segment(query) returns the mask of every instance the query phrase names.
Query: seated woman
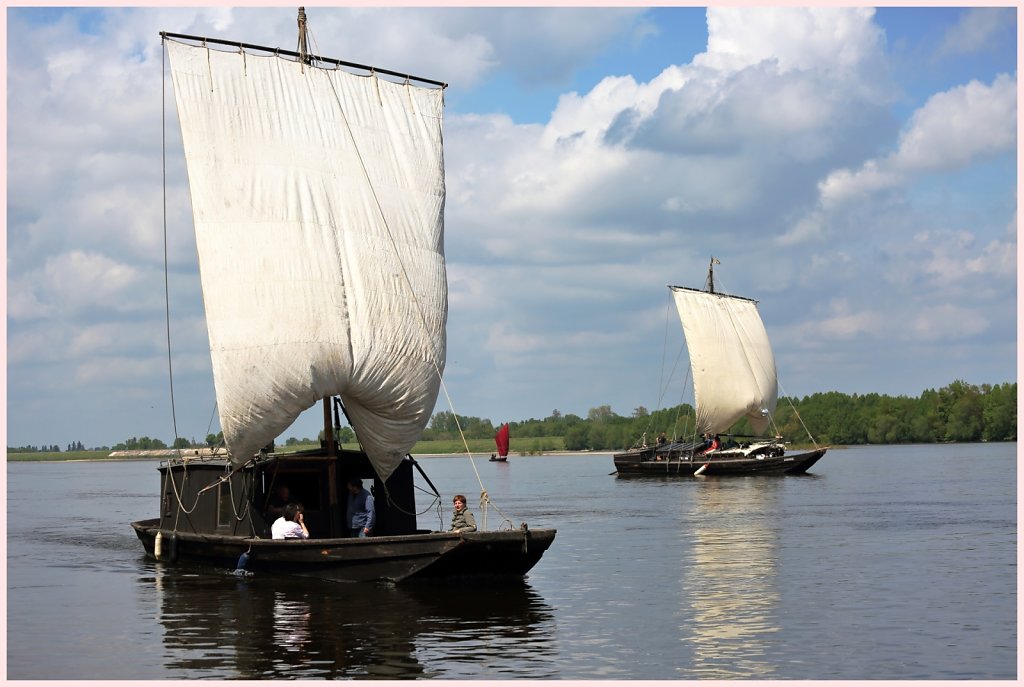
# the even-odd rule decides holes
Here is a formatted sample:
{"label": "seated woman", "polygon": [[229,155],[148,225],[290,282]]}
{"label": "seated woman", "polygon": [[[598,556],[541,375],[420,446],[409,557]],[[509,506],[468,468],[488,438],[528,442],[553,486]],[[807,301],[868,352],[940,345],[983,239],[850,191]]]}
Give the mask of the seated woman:
{"label": "seated woman", "polygon": [[466,503],[466,496],[459,494],[454,497],[453,501],[455,509],[452,518],[451,532],[475,532],[477,529],[474,516],[468,511]]}
{"label": "seated woman", "polygon": [[706,444],[706,448],[700,453],[705,454],[715,450],[720,447],[719,435],[715,435],[711,438],[709,438]]}

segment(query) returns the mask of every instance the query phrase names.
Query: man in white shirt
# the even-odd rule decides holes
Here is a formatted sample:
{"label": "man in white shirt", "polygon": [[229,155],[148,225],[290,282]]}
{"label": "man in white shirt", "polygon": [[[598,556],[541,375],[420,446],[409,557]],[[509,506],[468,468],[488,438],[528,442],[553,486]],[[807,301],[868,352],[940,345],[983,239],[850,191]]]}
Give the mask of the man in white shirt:
{"label": "man in white shirt", "polygon": [[293,538],[306,539],[310,536],[303,518],[303,510],[301,504],[293,503],[289,503],[284,508],[283,515],[272,524],[271,531],[273,539],[289,539]]}

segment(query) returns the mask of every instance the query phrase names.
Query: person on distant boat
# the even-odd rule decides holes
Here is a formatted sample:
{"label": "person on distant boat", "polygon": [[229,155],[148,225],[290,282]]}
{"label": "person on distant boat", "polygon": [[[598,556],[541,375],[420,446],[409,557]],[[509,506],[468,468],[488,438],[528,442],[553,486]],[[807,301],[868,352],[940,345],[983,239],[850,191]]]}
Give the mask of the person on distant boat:
{"label": "person on distant boat", "polygon": [[707,438],[705,443],[706,447],[701,453],[707,453],[714,450],[718,449],[720,446],[720,442],[719,437],[717,434],[712,437],[709,435],[704,435],[709,438]]}
{"label": "person on distant boat", "polygon": [[661,432],[658,437],[657,440],[657,444],[658,446],[662,446],[666,444],[667,442],[667,438],[665,432]]}
{"label": "person on distant boat", "polygon": [[452,520],[451,531],[456,533],[465,532],[475,532],[477,528],[474,516],[467,510],[466,496],[459,494],[453,498],[454,509]]}
{"label": "person on distant boat", "polygon": [[347,501],[347,520],[350,530],[350,536],[363,538],[371,536],[375,523],[375,512],[373,496],[363,488],[361,479],[353,478],[346,483],[349,493]]}
{"label": "person on distant boat", "polygon": [[291,502],[290,489],[287,484],[282,483],[276,487],[269,500],[266,512],[268,521],[271,521],[282,516],[286,505]]}
{"label": "person on distant boat", "polygon": [[298,503],[288,503],[283,510],[283,515],[274,522],[271,529],[272,539],[305,539],[309,538],[309,532],[304,522],[303,509],[302,505]]}

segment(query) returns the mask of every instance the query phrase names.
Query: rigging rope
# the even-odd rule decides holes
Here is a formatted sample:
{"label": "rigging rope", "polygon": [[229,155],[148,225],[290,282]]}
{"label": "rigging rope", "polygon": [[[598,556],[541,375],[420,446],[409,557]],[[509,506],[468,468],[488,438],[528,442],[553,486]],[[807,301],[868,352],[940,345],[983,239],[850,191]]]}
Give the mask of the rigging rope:
{"label": "rigging rope", "polygon": [[167,349],[168,371],[170,390],[170,399],[174,445],[178,443],[178,436],[174,395],[171,336],[169,283],[169,258],[167,212],[167,164],[166,141],[166,58],[167,52],[164,40],[162,40],[162,99],[161,103],[162,129],[162,213],[164,260],[165,314]]}
{"label": "rigging rope", "polygon": [[[813,436],[802,419],[797,409],[788,395],[783,395],[787,400],[797,419],[811,441],[817,450],[818,445]],[[737,332],[742,331],[749,341],[750,337],[748,330],[739,326],[733,313],[730,308],[728,312],[730,320]],[[753,360],[759,364],[763,373],[769,372],[765,361],[761,360],[755,351],[753,351]],[[774,428],[776,436],[781,436],[781,432],[775,422],[774,414],[770,413],[768,417],[770,425]],[[785,393],[776,373],[775,378],[777,389],[777,397],[779,389]],[[722,288],[722,295],[728,296],[727,292]],[[720,277],[719,282],[720,286],[724,286]],[[751,358],[747,357],[748,363],[751,362]],[[754,307],[756,312],[757,309],[755,301]],[[753,367],[750,372],[753,373]]]}
{"label": "rigging rope", "polygon": [[[374,187],[362,153],[358,146],[339,94],[332,79],[328,77],[329,82],[348,134],[352,142],[364,176],[367,181],[374,204],[382,222],[387,237],[393,250],[405,285],[409,289],[422,330],[430,342],[430,331],[422,305],[416,293],[394,236],[380,200]],[[439,366],[437,351],[428,360],[433,367],[452,413],[466,452],[469,458],[481,491],[482,527],[486,529],[487,506],[491,504],[459,420]],[[375,73],[369,78],[379,79]],[[405,84],[406,88],[410,88],[409,84]]]}
{"label": "rigging rope", "polygon": [[[214,420],[215,420],[217,411],[217,404],[216,400],[215,400],[208,425],[207,430],[208,437],[212,432],[211,432]],[[224,444],[223,437],[220,443],[220,444]]]}
{"label": "rigging rope", "polygon": [[[671,290],[669,290],[665,310],[664,320],[665,324],[664,328],[661,373],[661,378],[659,382],[659,390],[655,412],[661,410],[663,402],[673,381],[684,351],[686,347],[685,342],[681,343],[671,369],[667,377],[665,375],[665,363],[667,350],[670,315],[673,309],[673,298]],[[672,424],[672,432],[673,440],[676,436],[676,430],[681,412],[682,401],[689,380],[690,372],[689,366],[687,366],[683,387],[683,392],[680,396],[680,402],[677,406],[676,416]],[[651,431],[654,424],[654,414],[652,413],[643,433],[644,437]],[[634,448],[645,442],[645,438],[634,444]]]}

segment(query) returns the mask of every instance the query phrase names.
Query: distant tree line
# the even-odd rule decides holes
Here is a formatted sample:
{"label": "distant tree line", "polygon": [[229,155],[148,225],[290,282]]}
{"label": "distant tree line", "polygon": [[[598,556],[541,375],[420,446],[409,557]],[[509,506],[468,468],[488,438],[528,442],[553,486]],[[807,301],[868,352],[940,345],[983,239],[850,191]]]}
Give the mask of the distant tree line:
{"label": "distant tree line", "polygon": [[[958,380],[938,391],[929,389],[916,398],[875,394],[851,395],[835,392],[818,393],[801,398],[779,398],[771,431],[795,441],[807,441],[808,432],[821,444],[842,445],[996,441],[1017,441],[1017,383],[975,386]],[[516,437],[563,437],[566,450],[616,450],[630,447],[645,439],[652,443],[661,431],[671,438],[692,438],[694,434],[694,411],[688,403],[652,412],[642,406],[635,408],[630,416],[619,416],[607,405],[591,408],[586,418],[554,411],[546,419],[509,422],[513,445]],[[473,417],[456,416],[446,411],[434,415],[422,439],[456,439],[459,425],[468,439],[493,437],[497,427],[489,420]],[[743,435],[754,434],[746,420],[741,420],[728,431]]]}
{"label": "distant tree line", "polygon": [[[958,380],[937,391],[929,388],[916,398],[875,394],[851,395],[835,392],[818,393],[800,398],[779,398],[771,430],[793,441],[806,441],[809,432],[819,444],[840,445],[999,441],[1017,441],[1017,383],[974,385]],[[553,410],[544,420],[508,421],[514,447],[515,438],[563,437],[566,450],[616,450],[630,447],[645,439],[651,443],[661,431],[671,438],[692,438],[694,413],[690,404],[650,412],[641,405],[628,416],[617,415],[608,404],[590,409],[586,418]],[[460,426],[467,439],[493,438],[498,427],[489,420],[442,411],[433,415],[422,440],[458,440]],[[82,442],[71,442],[66,450],[152,450],[169,448],[162,440],[135,436],[111,447],[84,448]],[[179,437],[173,442],[173,448],[214,447],[223,444],[223,433],[208,434],[204,443]],[[61,452],[60,445],[8,447],[8,453]],[[337,436],[343,444],[357,440],[351,427],[341,427]],[[287,438],[285,446],[317,444],[324,438],[321,431],[316,440]],[[728,430],[735,434],[753,434],[745,419]]]}
{"label": "distant tree line", "polygon": [[39,446],[27,446],[15,447],[7,446],[7,453],[54,453],[61,452],[61,449],[59,445],[43,445]]}
{"label": "distant tree line", "polygon": [[[71,442],[67,445],[66,452],[104,451],[145,450],[156,450],[168,448],[167,444],[161,440],[145,436],[140,438],[134,437],[125,440],[112,446],[105,446],[87,447],[80,441]],[[58,445],[44,446],[37,447],[33,446],[7,447],[8,453],[60,453],[63,449]],[[201,446],[194,439],[178,438],[172,444],[172,448],[193,448]]]}

